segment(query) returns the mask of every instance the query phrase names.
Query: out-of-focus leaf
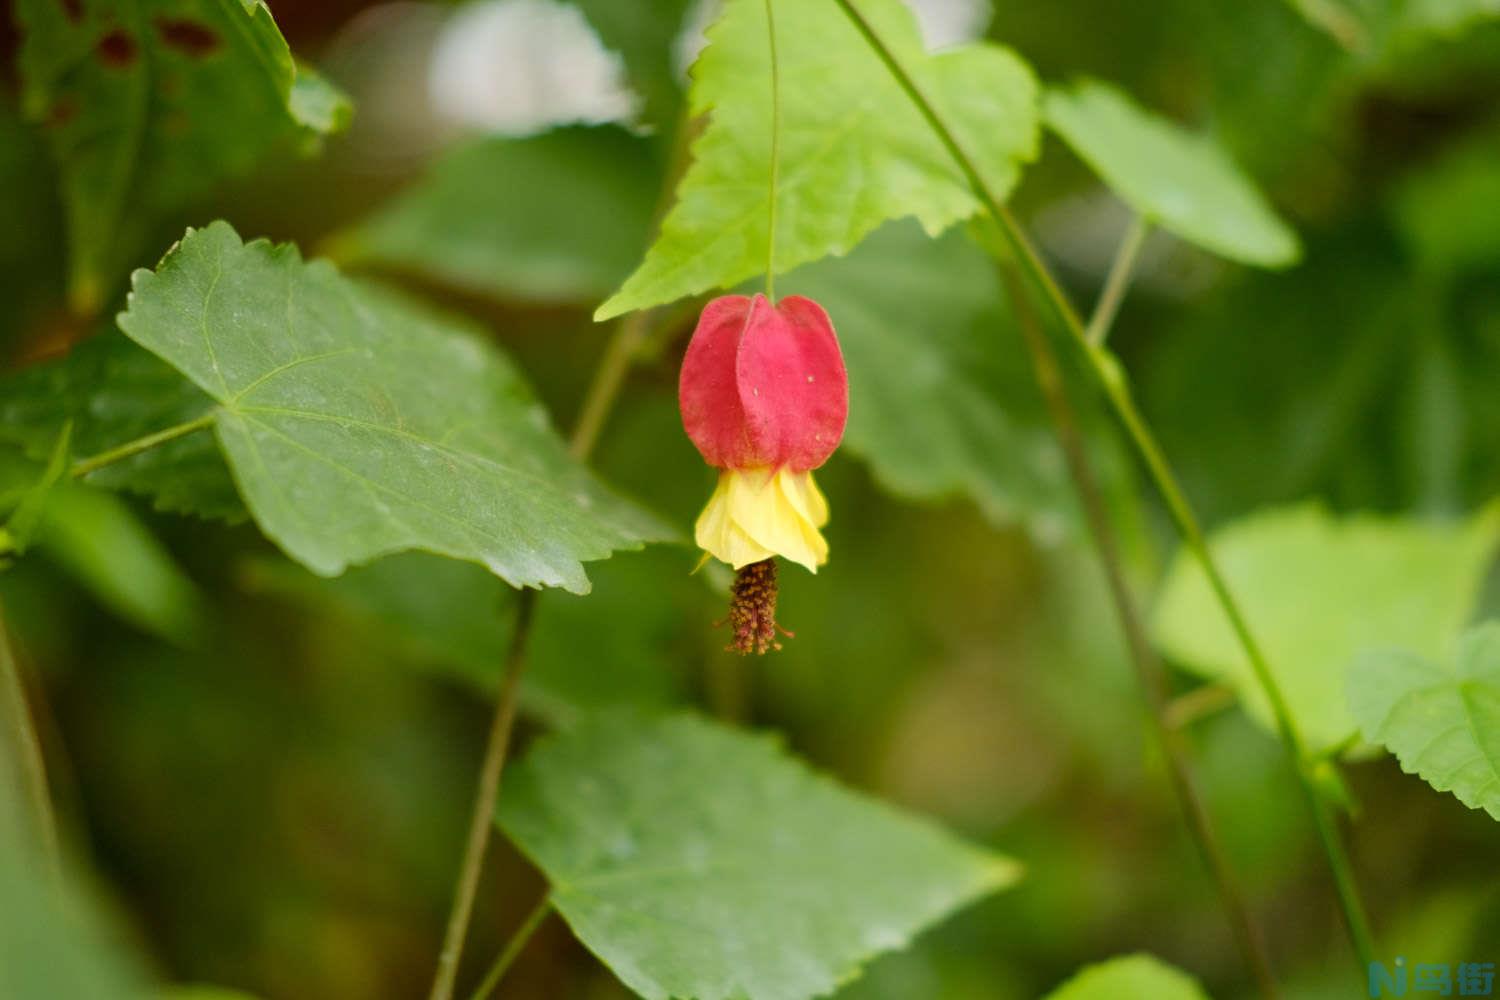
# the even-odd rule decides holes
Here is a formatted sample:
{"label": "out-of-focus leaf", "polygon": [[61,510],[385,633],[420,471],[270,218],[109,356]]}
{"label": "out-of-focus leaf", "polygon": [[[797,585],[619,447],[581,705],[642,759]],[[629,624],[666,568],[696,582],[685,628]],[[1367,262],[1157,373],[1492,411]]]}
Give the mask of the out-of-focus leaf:
{"label": "out-of-focus leaf", "polygon": [[[846,16],[834,3],[786,3],[775,8],[781,123],[774,271],[846,252],[886,220],[914,215],[932,235],[975,212],[978,206],[959,168],[885,66]],[[730,287],[766,270],[768,261],[771,154],[771,65],[766,6],[761,0],[729,0],[720,19],[709,31],[710,45],[693,69],[692,111],[713,116],[693,147],[694,161],[678,187],[677,199],[644,263],[596,313],[598,320],[715,288]],[[998,194],[1008,193],[1037,149],[1036,84],[1029,68],[1009,50],[984,43],[927,56],[913,15],[897,0],[858,0],[859,6],[952,121]]]}
{"label": "out-of-focus leaf", "polygon": [[1367,61],[1389,59],[1434,42],[1455,39],[1470,29],[1500,17],[1500,9],[1490,0],[1291,0],[1291,5],[1312,24]]}
{"label": "out-of-focus leaf", "polygon": [[143,976],[134,961],[119,951],[104,934],[94,913],[74,896],[72,878],[61,888],[54,879],[25,813],[26,807],[11,769],[12,753],[0,754],[0,898],[5,902],[0,908],[0,996],[16,1000],[63,998],[70,1000],[137,1000],[146,994]]}
{"label": "out-of-focus leaf", "polygon": [[1419,775],[1435,789],[1452,793],[1469,808],[1482,809],[1500,821],[1500,623],[1491,622],[1466,632],[1458,642],[1455,661],[1451,667],[1410,651],[1389,649],[1366,652],[1354,662],[1347,679],[1348,704],[1366,739],[1392,750],[1405,771]]}
{"label": "out-of-focus leaf", "polygon": [[626,65],[633,86],[645,99],[644,119],[659,129],[671,129],[681,98],[674,61],[678,37],[684,28],[684,19],[695,0],[645,0],[633,3],[621,3],[616,0],[572,0],[584,13],[606,47],[619,53]]}
{"label": "out-of-focus leaf", "polygon": [[850,377],[852,405],[846,435],[847,447],[869,461],[880,481],[898,495],[921,500],[966,495],[998,524],[1020,519],[1054,536],[1074,509],[1070,484],[1055,446],[1053,433],[991,260],[958,231],[931,241],[914,222],[884,227],[846,258],[812,264],[785,278],[785,289],[813,297],[827,309],[839,333]]}
{"label": "out-of-focus leaf", "polygon": [[1223,150],[1206,137],[1197,136],[1139,106],[1118,90],[1099,81],[1083,80],[1067,88],[1049,88],[1042,103],[1045,122],[1138,213],[1182,238],[1231,259],[1258,266],[1279,267],[1294,263],[1300,255],[1299,240]]}
{"label": "out-of-focus leaf", "polygon": [[[569,725],[586,712],[617,706],[664,707],[682,700],[681,680],[669,666],[704,646],[681,648],[698,637],[685,623],[711,620],[706,587],[686,573],[692,562],[685,551],[662,547],[603,562],[591,570],[592,591],[586,600],[554,596],[538,605],[529,643],[522,697],[526,708],[556,725]],[[402,553],[350,570],[335,580],[323,580],[283,561],[256,561],[245,574],[249,586],[307,600],[353,618],[363,633],[376,635],[384,646],[394,645],[411,663],[460,677],[489,692],[498,686],[512,634],[513,592],[481,567],[420,553]]]}
{"label": "out-of-focus leaf", "polygon": [[[190,643],[200,632],[202,606],[196,589],[169,554],[124,502],[106,493],[64,480],[51,489],[36,524],[35,541],[38,550],[66,571],[115,614],[141,628],[182,644]],[[17,485],[33,482],[41,469],[15,452],[0,451],[0,498]]]}
{"label": "out-of-focus leaf", "polygon": [[330,250],[340,261],[408,272],[456,287],[502,299],[571,302],[596,301],[619,283],[644,246],[660,180],[646,141],[612,127],[565,129],[528,139],[483,138],[447,154],[424,179],[355,228],[337,237]]}
{"label": "out-of-focus leaf", "polygon": [[159,993],[159,1000],[257,1000],[250,994],[217,986],[198,985],[169,986]]}
{"label": "out-of-focus leaf", "polygon": [[[1350,662],[1364,650],[1396,645],[1432,657],[1444,651],[1469,617],[1500,534],[1500,508],[1493,507],[1461,524],[1439,525],[1368,515],[1335,518],[1317,505],[1308,504],[1258,513],[1215,532],[1208,542],[1267,659],[1312,754],[1333,753],[1357,734],[1342,691]],[[1182,550],[1170,568],[1155,615],[1155,635],[1166,653],[1196,673],[1234,683],[1252,716],[1274,732],[1274,720],[1235,635],[1191,553]]]}
{"label": "out-of-focus leaf", "polygon": [[586,593],[588,582],[581,564],[670,534],[654,518],[610,493],[570,456],[513,366],[461,323],[374,288],[350,283],[325,261],[303,262],[295,247],[260,241],[244,244],[230,226],[222,222],[190,231],[153,272],[136,271],[128,309],[118,320],[128,335],[175,366],[218,402],[214,427],[253,519],[288,554],[323,576],[391,552],[417,548],[480,563],[515,586],[558,586]]}
{"label": "out-of-focus leaf", "polygon": [[1046,1000],[1160,1000],[1208,1000],[1208,995],[1193,977],[1147,954],[1136,954],[1112,959],[1086,968],[1047,995]]}
{"label": "out-of-focus leaf", "polygon": [[1469,267],[1484,268],[1500,263],[1500,230],[1495,214],[1484,207],[1500,205],[1500,132],[1490,131],[1465,142],[1414,173],[1398,188],[1393,203],[1394,215],[1410,252],[1427,272],[1445,277]]}
{"label": "out-of-focus leaf", "polygon": [[18,0],[17,11],[26,42],[20,57],[27,115],[45,125],[62,172],[72,258],[72,290],[76,304],[89,313],[103,302],[163,218],[205,194],[222,178],[245,171],[274,144],[333,130],[348,118],[347,104],[316,78],[302,79],[267,6],[259,0],[69,0]]}
{"label": "out-of-focus leaf", "polygon": [[499,824],[549,877],[554,904],[581,940],[632,989],[651,1000],[688,996],[702,1000],[801,1000],[829,993],[874,955],[904,946],[913,934],[962,905],[1012,883],[1018,875],[1016,863],[969,846],[927,823],[843,789],[789,758],[771,742],[685,715],[656,719],[616,714],[597,718],[538,747],[507,781]]}
{"label": "out-of-focus leaf", "polygon": [[6,304],[0,311],[0,364],[11,358],[16,340],[23,332],[35,335],[39,318],[61,301],[63,260],[60,207],[57,203],[52,167],[42,135],[23,121],[12,101],[0,99],[0,190],[6,193],[0,200],[0,300]]}
{"label": "out-of-focus leaf", "polygon": [[[162,360],[112,329],[83,342],[65,358],[30,367],[0,380],[0,439],[20,445],[30,457],[40,458],[64,421],[74,421],[74,452],[84,458],[154,432],[201,417],[211,409],[214,401]],[[236,521],[247,516],[211,433],[199,432],[166,443],[91,473],[88,483],[150,496],[158,510]]]}

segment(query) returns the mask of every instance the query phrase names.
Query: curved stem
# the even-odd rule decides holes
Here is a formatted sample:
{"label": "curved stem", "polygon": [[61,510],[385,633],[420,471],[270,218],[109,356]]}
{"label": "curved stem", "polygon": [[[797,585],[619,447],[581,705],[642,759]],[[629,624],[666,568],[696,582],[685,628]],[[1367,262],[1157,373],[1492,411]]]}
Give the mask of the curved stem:
{"label": "curved stem", "polygon": [[1002,269],[1012,306],[1024,336],[1070,472],[1080,498],[1137,677],[1146,699],[1153,731],[1163,751],[1171,782],[1191,833],[1219,889],[1236,940],[1264,998],[1275,1000],[1280,994],[1263,937],[1253,919],[1246,898],[1217,837],[1189,761],[1189,754],[1183,734],[1169,723],[1170,698],[1165,672],[1146,634],[1141,615],[1126,579],[1118,539],[1089,460],[1073,407],[1066,392],[1060,364],[1031,307],[1021,274],[1013,261],[1005,261]]}
{"label": "curved stem", "polygon": [[1086,336],[1089,343],[1098,346],[1105,342],[1128,288],[1140,251],[1151,231],[1151,225],[1144,215],[1135,214],[1125,236],[1117,250],[1098,301],[1087,327]]}
{"label": "curved stem", "polygon": [[959,167],[979,201],[993,217],[1029,277],[1042,289],[1068,334],[1082,350],[1150,472],[1192,554],[1201,565],[1252,666],[1252,670],[1275,715],[1278,732],[1308,802],[1335,885],[1344,920],[1363,972],[1374,956],[1373,941],[1349,862],[1328,805],[1317,789],[1303,741],[1280,688],[1212,556],[1200,526],[1157,442],[1131,400],[1123,371],[1104,347],[1091,344],[1075,309],[1012,214],[983,178],[973,157],[938,112],[935,105],[851,0],[832,0],[840,6],[926,120]]}
{"label": "curved stem", "polygon": [[496,987],[550,912],[552,901],[549,893],[542,898],[508,940],[475,991],[471,995],[470,1000],[486,1000]]}
{"label": "curved stem", "polygon": [[77,461],[70,470],[72,478],[81,478],[100,469],[171,441],[211,426],[216,418],[212,411],[192,420],[178,424],[131,441],[93,456]]}
{"label": "curved stem", "polygon": [[516,617],[495,714],[492,721],[484,760],[479,776],[474,806],[463,859],[430,997],[434,1000],[450,1000],[492,828],[501,779],[512,732],[525,657],[538,591],[523,589],[518,600]]}
{"label": "curved stem", "polygon": [[61,865],[57,825],[50,795],[44,759],[39,738],[33,722],[24,684],[3,615],[0,608],[0,701],[5,707],[6,727],[10,730],[19,771],[18,776],[33,815],[35,830],[48,866],[55,877],[61,879]]}
{"label": "curved stem", "polygon": [[779,66],[775,20],[772,0],[764,0],[768,30],[771,77],[771,139],[766,280],[766,296],[774,304],[774,282],[776,267],[777,211],[779,179],[781,123]]}

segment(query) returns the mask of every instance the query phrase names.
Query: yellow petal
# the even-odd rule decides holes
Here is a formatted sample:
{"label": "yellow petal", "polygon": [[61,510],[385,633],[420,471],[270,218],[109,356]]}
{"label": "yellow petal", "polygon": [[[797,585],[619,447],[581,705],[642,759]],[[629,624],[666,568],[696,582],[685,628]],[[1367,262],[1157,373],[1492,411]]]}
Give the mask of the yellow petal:
{"label": "yellow petal", "polygon": [[695,535],[699,546],[736,569],[777,555],[802,565],[814,572],[828,558],[828,547],[818,528],[828,520],[828,505],[807,472],[794,473],[764,469],[723,471],[712,497],[697,521]]}

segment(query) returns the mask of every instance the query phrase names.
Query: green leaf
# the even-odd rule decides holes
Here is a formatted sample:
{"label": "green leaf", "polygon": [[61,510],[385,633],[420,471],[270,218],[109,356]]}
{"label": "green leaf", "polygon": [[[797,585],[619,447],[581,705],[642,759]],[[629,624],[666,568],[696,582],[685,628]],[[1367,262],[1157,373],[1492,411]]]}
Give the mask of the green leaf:
{"label": "green leaf", "polygon": [[[1441,525],[1367,515],[1335,518],[1318,505],[1308,504],[1264,511],[1216,531],[1209,542],[1231,589],[1267,658],[1312,754],[1333,753],[1357,734],[1344,697],[1344,678],[1352,660],[1364,650],[1397,645],[1431,657],[1441,654],[1469,618],[1500,533],[1500,508],[1492,508],[1463,523]],[[1236,638],[1195,560],[1184,549],[1172,563],[1155,615],[1155,631],[1162,650],[1193,672],[1234,683],[1254,718],[1274,732],[1274,721]]]}
{"label": "green leaf", "polygon": [[681,98],[674,61],[678,37],[684,29],[684,21],[689,9],[695,6],[694,0],[642,0],[624,4],[617,0],[572,0],[582,10],[606,48],[618,52],[624,61],[633,86],[644,97],[643,119],[660,129],[673,128]]}
{"label": "green leaf", "polygon": [[1046,996],[1045,1000],[1144,1000],[1208,1000],[1208,995],[1193,977],[1147,954],[1136,954],[1117,958],[1087,967]]}
{"label": "green leaf", "polygon": [[[74,421],[74,453],[84,458],[165,428],[195,420],[211,410],[214,401],[166,363],[113,329],[91,337],[62,359],[34,366],[0,380],[0,440],[18,445],[32,458],[41,459],[61,424]],[[98,470],[86,478],[90,484],[150,496],[159,510],[233,521],[243,520],[247,515],[211,433],[199,432],[174,440]]]}
{"label": "green leaf", "polygon": [[746,735],[688,715],[653,719],[613,713],[540,744],[508,780],[498,817],[501,826],[550,879],[554,904],[581,940],[633,990],[650,1000],[801,1000],[830,992],[856,974],[863,961],[906,944],[913,934],[962,905],[1010,884],[1019,876],[1016,863],[961,843],[931,825],[841,788],[791,759],[769,739]]}
{"label": "green leaf", "polygon": [[1054,536],[1075,510],[1071,485],[1058,455],[1051,426],[991,260],[959,231],[930,241],[915,223],[905,222],[882,228],[846,258],[822,261],[796,271],[782,282],[785,290],[811,296],[827,309],[839,332],[854,398],[871,402],[851,407],[845,447],[867,459],[882,484],[901,497],[928,500],[957,495],[969,497],[997,524],[1021,519]]}
{"label": "green leaf", "polygon": [[251,515],[267,536],[314,572],[334,576],[349,565],[401,550],[420,549],[481,563],[513,585],[561,586],[583,593],[589,586],[581,564],[668,534],[654,519],[609,492],[569,455],[516,371],[463,324],[373,287],[352,284],[325,261],[303,262],[295,247],[259,241],[244,245],[231,227],[220,221],[203,230],[191,230],[153,272],[136,271],[128,309],[118,320],[128,335],[170,363],[216,400],[215,431]]}
{"label": "green leaf", "polygon": [[[54,562],[119,617],[143,629],[184,645],[190,643],[202,633],[202,603],[194,586],[163,547],[125,503],[115,497],[64,479],[51,488],[34,529],[37,552]],[[42,469],[16,452],[0,449],[0,498],[35,482]]]}
{"label": "green leaf", "polygon": [[1426,272],[1447,277],[1468,268],[1483,272],[1492,270],[1500,260],[1500,231],[1490,214],[1475,207],[1500,204],[1500,130],[1487,130],[1469,138],[1404,180],[1396,189],[1392,204],[1394,216],[1409,250]]}
{"label": "green leaf", "polygon": [[1404,771],[1418,775],[1439,791],[1452,793],[1469,808],[1482,809],[1500,821],[1500,622],[1491,622],[1468,631],[1458,640],[1456,660],[1450,667],[1409,651],[1392,649],[1367,652],[1356,660],[1348,675],[1348,705],[1366,738],[1394,752]]}
{"label": "green leaf", "polygon": [[448,153],[425,178],[360,225],[336,238],[330,249],[339,261],[414,273],[440,283],[501,299],[568,302],[597,301],[626,275],[647,239],[651,212],[660,182],[647,142],[613,127],[564,129],[530,139],[484,138]]}
{"label": "green leaf", "polygon": [[[781,119],[776,272],[850,249],[886,220],[914,215],[932,235],[979,210],[963,174],[885,66],[835,3],[781,3],[775,7]],[[713,113],[708,126],[693,145],[694,161],[678,187],[676,202],[643,264],[595,314],[600,320],[714,288],[727,288],[765,271],[767,266],[772,86],[766,6],[763,0],[729,0],[719,21],[709,31],[710,44],[694,68],[690,104],[694,114]],[[1036,85],[1030,69],[1008,49],[980,43],[928,57],[913,17],[899,0],[860,0],[859,6],[959,130],[968,150],[988,169],[991,186],[1003,197],[1016,183],[1021,165],[1037,153]]]}
{"label": "green leaf", "polygon": [[1045,122],[1136,212],[1175,235],[1233,260],[1258,266],[1281,267],[1297,262],[1301,252],[1298,239],[1224,151],[1206,137],[1196,135],[1140,107],[1117,89],[1096,80],[1082,80],[1068,88],[1048,88],[1042,103]]}
{"label": "green leaf", "polygon": [[165,218],[208,193],[221,179],[245,172],[273,146],[330,131],[348,119],[347,101],[318,79],[300,74],[267,6],[258,0],[20,0],[16,8],[26,41],[20,57],[27,115],[45,124],[60,168],[72,253],[72,281],[75,304],[91,313],[101,304]]}
{"label": "green leaf", "polygon": [[13,767],[14,753],[0,753],[0,900],[0,996],[17,1000],[64,998],[71,1000],[137,1000],[144,995],[144,977],[137,963],[119,951],[86,901],[76,897],[72,878],[60,888],[33,832]]}
{"label": "green leaf", "polygon": [[4,524],[7,544],[5,550],[23,554],[28,547],[49,506],[52,496],[69,469],[72,423],[65,423],[56,440],[45,466],[23,486]]}

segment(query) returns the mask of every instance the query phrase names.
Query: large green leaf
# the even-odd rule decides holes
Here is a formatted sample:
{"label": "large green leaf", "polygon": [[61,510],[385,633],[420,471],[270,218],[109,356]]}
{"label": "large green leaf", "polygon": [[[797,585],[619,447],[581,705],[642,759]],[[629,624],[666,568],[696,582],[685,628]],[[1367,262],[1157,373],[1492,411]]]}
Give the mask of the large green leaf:
{"label": "large green leaf", "polygon": [[[914,215],[932,235],[979,208],[960,170],[869,45],[835,3],[780,2],[775,6],[781,123],[775,271],[845,252],[886,220]],[[693,147],[693,163],[677,189],[677,201],[643,264],[595,315],[599,320],[711,289],[729,287],[767,270],[772,139],[770,47],[765,0],[729,0],[719,21],[709,31],[710,44],[693,69],[692,111],[713,115]],[[1034,158],[1036,147],[1036,84],[1028,67],[1010,51],[989,44],[973,45],[928,57],[913,17],[899,0],[858,0],[858,5],[939,104],[1002,196],[1018,180],[1020,163]]]}
{"label": "large green leaf", "polygon": [[[82,458],[173,425],[191,421],[210,411],[214,401],[162,360],[113,329],[86,340],[64,358],[29,368],[0,380],[0,440],[20,445],[31,458],[41,459],[64,422],[73,421],[73,452]],[[159,510],[239,521],[246,513],[211,434],[203,431],[174,440],[98,470],[88,477],[89,484],[149,495]]]}
{"label": "large green leaf", "polygon": [[354,285],[323,260],[305,264],[294,246],[242,242],[231,227],[221,222],[186,235],[153,272],[137,271],[121,329],[182,372],[217,402],[213,425],[242,495],[257,525],[292,557],[324,576],[387,553],[417,548],[481,563],[514,585],[559,585],[582,593],[588,586],[581,564],[666,534],[654,519],[609,493],[570,457],[514,368],[461,324],[372,287]]}
{"label": "large green leaf", "polygon": [[1468,807],[1485,810],[1500,821],[1500,622],[1490,622],[1462,635],[1452,667],[1409,651],[1388,649],[1368,652],[1355,661],[1348,678],[1348,704],[1366,739],[1391,749],[1406,772],[1419,775],[1437,790],[1451,792]]}
{"label": "large green leaf", "polygon": [[1067,88],[1049,88],[1042,102],[1045,123],[1103,178],[1113,191],[1141,215],[1182,238],[1231,259],[1258,266],[1279,267],[1294,263],[1301,253],[1296,235],[1276,214],[1256,188],[1218,145],[1142,108],[1112,86],[1085,79]]}
{"label": "large green leaf", "polygon": [[914,222],[885,226],[846,258],[816,262],[785,278],[786,290],[811,296],[825,306],[839,331],[854,400],[846,433],[846,447],[868,460],[880,481],[898,495],[918,499],[966,495],[997,523],[1021,519],[1054,534],[1073,509],[1072,492],[1021,341],[1005,303],[993,262],[959,231],[930,241]]}
{"label": "large green leaf", "polygon": [[[1337,519],[1315,504],[1266,511],[1225,527],[1210,538],[1211,547],[1269,662],[1313,754],[1334,751],[1357,734],[1344,697],[1344,679],[1352,659],[1365,650],[1396,645],[1429,656],[1440,656],[1468,619],[1500,532],[1500,510],[1493,508],[1461,524],[1438,525],[1365,514]],[[1255,718],[1273,729],[1272,716],[1232,630],[1194,558],[1183,550],[1172,563],[1155,616],[1155,630],[1163,651],[1196,673],[1233,682]]]}
{"label": "large green leaf", "polygon": [[340,261],[412,272],[446,284],[503,299],[574,302],[596,301],[620,282],[646,242],[651,212],[660,183],[646,141],[612,127],[565,129],[529,139],[485,138],[448,153],[422,181],[364,222],[336,239],[331,250]]}
{"label": "large green leaf", "polygon": [[637,993],[652,1000],[800,1000],[829,993],[875,954],[901,947],[919,930],[972,900],[1010,884],[1018,875],[1015,863],[963,844],[929,824],[843,789],[787,757],[774,743],[688,716],[649,719],[611,714],[544,743],[508,779],[498,818],[503,828],[548,876],[555,906],[582,941]]}
{"label": "large green leaf", "polygon": [[204,195],[222,178],[245,171],[274,144],[304,140],[340,127],[350,114],[346,101],[315,77],[301,72],[262,0],[21,0],[16,9],[27,41],[20,58],[27,115],[46,125],[62,174],[72,256],[73,294],[78,305],[91,312],[113,289],[163,218]]}
{"label": "large green leaf", "polygon": [[1136,954],[1116,958],[1085,968],[1049,994],[1044,1000],[1207,1000],[1207,995],[1197,981],[1185,973],[1147,954]]}

